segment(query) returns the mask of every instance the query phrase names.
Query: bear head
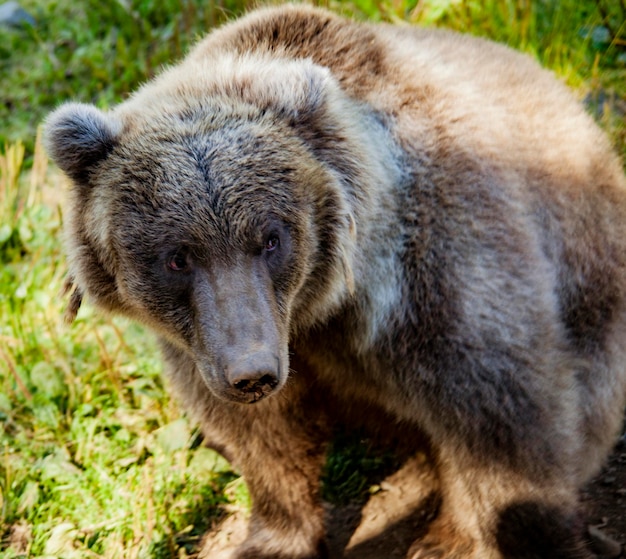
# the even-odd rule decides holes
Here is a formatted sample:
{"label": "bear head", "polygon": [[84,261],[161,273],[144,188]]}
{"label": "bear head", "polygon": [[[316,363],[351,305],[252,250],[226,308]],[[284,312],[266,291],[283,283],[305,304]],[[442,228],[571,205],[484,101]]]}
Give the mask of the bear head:
{"label": "bear head", "polygon": [[68,314],[75,315],[84,293],[101,308],[138,319],[190,356],[212,393],[224,399],[248,404],[280,389],[288,377],[288,342],[295,332],[327,318],[353,290],[352,262],[356,248],[354,211],[365,204],[355,185],[364,182],[369,165],[360,108],[344,94],[329,72],[307,60],[294,61],[224,56],[210,61],[195,61],[172,68],[108,113],[89,105],[70,103],[60,107],[46,121],[45,135],[48,154],[71,180],[66,235],[70,283],[75,289]]}

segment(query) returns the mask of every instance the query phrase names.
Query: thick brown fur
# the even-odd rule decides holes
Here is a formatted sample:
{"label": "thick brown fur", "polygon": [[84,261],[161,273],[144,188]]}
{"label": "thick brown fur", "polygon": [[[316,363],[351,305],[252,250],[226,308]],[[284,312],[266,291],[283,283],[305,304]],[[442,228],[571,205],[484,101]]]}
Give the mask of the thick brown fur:
{"label": "thick brown fur", "polygon": [[244,472],[254,501],[249,535],[235,557],[296,559],[325,557],[323,516],[318,485],[325,444],[339,408],[377,407],[428,436],[436,455],[442,495],[439,514],[426,537],[415,542],[409,556],[466,559],[584,557],[577,511],[577,491],[600,468],[620,428],[626,397],[626,184],[621,166],[606,139],[564,86],[526,57],[490,42],[436,30],[357,24],[315,8],[287,6],[260,10],[209,34],[180,64],[171,68],[107,114],[87,105],[65,104],[49,118],[46,129],[49,154],[73,181],[67,235],[73,315],[84,296],[105,310],[128,315],[152,327],[161,339],[169,376],[181,400],[200,421],[208,440]]}

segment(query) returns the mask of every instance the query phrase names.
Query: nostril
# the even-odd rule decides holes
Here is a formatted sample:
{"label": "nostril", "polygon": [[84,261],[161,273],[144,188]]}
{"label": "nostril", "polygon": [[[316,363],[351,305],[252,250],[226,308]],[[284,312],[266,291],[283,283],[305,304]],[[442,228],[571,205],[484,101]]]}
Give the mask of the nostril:
{"label": "nostril", "polygon": [[240,391],[244,392],[247,391],[251,381],[249,380],[240,380],[233,383],[233,387]]}
{"label": "nostril", "polygon": [[263,386],[267,386],[268,387],[273,388],[277,385],[278,381],[278,380],[275,375],[270,373],[271,374],[265,374],[259,379],[259,383]]}

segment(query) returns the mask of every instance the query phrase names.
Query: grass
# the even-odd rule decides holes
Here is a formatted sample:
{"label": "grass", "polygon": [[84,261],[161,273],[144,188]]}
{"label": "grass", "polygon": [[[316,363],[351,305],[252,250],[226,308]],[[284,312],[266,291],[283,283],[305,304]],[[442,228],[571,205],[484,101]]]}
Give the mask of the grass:
{"label": "grass", "polygon": [[37,21],[36,26],[0,27],[0,74],[3,80],[0,110],[0,144],[23,140],[31,150],[35,130],[44,115],[61,101],[71,99],[95,103],[104,108],[123,98],[141,82],[153,75],[162,65],[182,56],[189,45],[207,29],[242,11],[246,0],[203,1],[199,0],[148,0],[118,1],[82,0],[76,3],[65,0],[23,0],[22,4]]}
{"label": "grass", "polygon": [[2,220],[0,313],[3,318],[0,328],[0,490],[2,541],[5,557],[55,555],[67,557],[99,556],[142,557],[170,556],[172,550],[182,545],[192,546],[219,513],[218,505],[226,501],[226,486],[237,479],[221,457],[199,445],[199,435],[168,398],[160,375],[161,367],[154,342],[140,327],[119,319],[97,317],[91,308],[85,307],[71,327],[62,322],[64,302],[59,296],[65,270],[59,242],[63,215],[57,202],[65,185],[58,173],[47,172],[44,153],[37,147],[31,172],[20,172],[24,147],[17,143],[7,149],[2,158]]}
{"label": "grass", "polygon": [[[106,107],[126,97],[130,91],[168,61],[180,57],[202,31],[245,9],[245,0],[211,2],[196,0],[131,0],[116,2],[53,0],[24,0],[23,5],[38,21],[36,28],[0,29],[0,66],[3,75],[0,108],[0,215],[0,557],[133,558],[187,557],[196,554],[200,535],[218,519],[224,502],[245,508],[250,505],[243,483],[220,456],[202,446],[200,435],[171,400],[160,373],[161,365],[152,337],[141,328],[122,319],[102,317],[86,304],[71,327],[62,321],[65,302],[60,295],[65,268],[61,244],[63,215],[60,203],[67,185],[57,171],[49,166],[36,132],[44,115],[58,103],[73,98]],[[573,86],[614,140],[617,149],[626,157],[626,138],[623,109],[626,99],[626,5],[615,1],[441,0],[356,0],[330,3],[331,8],[358,18],[443,26],[494,38],[530,53]],[[389,457],[373,458],[364,446],[347,437],[334,446],[325,474],[325,496],[339,503],[366,494],[376,471],[389,466]]]}

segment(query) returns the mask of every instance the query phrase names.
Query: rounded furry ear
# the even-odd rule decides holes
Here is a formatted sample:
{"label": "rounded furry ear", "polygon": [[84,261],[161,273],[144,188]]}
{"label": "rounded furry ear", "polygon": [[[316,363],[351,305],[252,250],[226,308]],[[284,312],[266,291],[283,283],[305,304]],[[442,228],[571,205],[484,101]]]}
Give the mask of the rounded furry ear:
{"label": "rounded furry ear", "polygon": [[319,111],[323,105],[329,93],[335,85],[330,73],[327,69],[316,65],[308,60],[291,62],[283,64],[282,72],[273,72],[266,79],[263,85],[269,97],[268,102],[275,109],[292,118],[295,122],[304,121]]}
{"label": "rounded furry ear", "polygon": [[302,122],[321,109],[329,92],[334,88],[334,80],[327,69],[317,65],[308,59],[291,61],[285,60],[266,59],[257,57],[244,57],[236,59],[226,57],[221,63],[224,70],[212,68],[211,74],[217,73],[230,77],[221,84],[226,94],[232,98],[239,98],[262,109],[271,109],[295,123]]}
{"label": "rounded furry ear", "polygon": [[90,104],[68,103],[55,110],[46,120],[44,132],[44,139],[47,151],[52,160],[71,178],[78,183],[85,184],[94,165],[106,158],[117,143],[122,124]]}

